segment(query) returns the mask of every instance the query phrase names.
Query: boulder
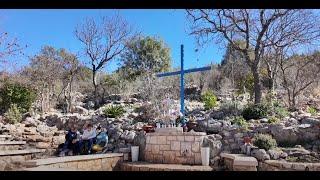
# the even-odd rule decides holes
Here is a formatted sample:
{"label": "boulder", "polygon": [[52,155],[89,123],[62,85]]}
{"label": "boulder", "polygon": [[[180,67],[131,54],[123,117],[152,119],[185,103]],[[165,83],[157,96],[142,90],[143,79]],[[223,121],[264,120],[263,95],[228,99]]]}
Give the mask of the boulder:
{"label": "boulder", "polygon": [[213,111],[210,113],[210,117],[214,119],[223,119],[225,115],[223,111]]}
{"label": "boulder", "polygon": [[75,106],[72,111],[74,113],[78,113],[82,115],[88,115],[89,114],[89,110],[83,107],[79,106]]}
{"label": "boulder", "polygon": [[205,138],[204,136],[203,143],[202,141],[203,146],[209,146],[210,148],[210,158],[213,158],[220,154],[222,150],[222,142],[219,140],[209,139],[209,138],[207,135]]}
{"label": "boulder", "polygon": [[206,132],[211,133],[215,133],[215,134],[220,132],[222,128],[222,123],[214,119],[210,119],[208,120],[197,120],[197,124],[198,122],[196,129],[195,127],[195,131]]}
{"label": "boulder", "polygon": [[307,118],[303,118],[301,121],[301,124],[309,124],[313,126],[320,126],[320,120],[318,119],[313,118],[309,117],[305,117]]}
{"label": "boulder", "polygon": [[136,134],[135,135],[135,131],[131,131],[125,130],[121,135],[121,139],[124,139],[126,142],[131,143],[132,143]]}
{"label": "boulder", "polygon": [[271,159],[276,160],[277,160],[281,158],[285,158],[287,157],[287,153],[286,153],[281,150],[275,149],[270,149],[272,150],[268,150],[267,152],[270,156]]}
{"label": "boulder", "polygon": [[297,132],[298,134],[297,127],[292,126],[286,127],[285,128],[284,124],[273,124],[275,125],[270,125],[270,132],[271,134],[278,143],[283,143],[281,142],[289,143],[293,143],[293,144],[297,142],[298,141],[298,137]]}
{"label": "boulder", "polygon": [[264,149],[253,149],[251,152],[251,156],[255,157],[257,160],[262,161],[266,160],[270,160],[270,157]]}

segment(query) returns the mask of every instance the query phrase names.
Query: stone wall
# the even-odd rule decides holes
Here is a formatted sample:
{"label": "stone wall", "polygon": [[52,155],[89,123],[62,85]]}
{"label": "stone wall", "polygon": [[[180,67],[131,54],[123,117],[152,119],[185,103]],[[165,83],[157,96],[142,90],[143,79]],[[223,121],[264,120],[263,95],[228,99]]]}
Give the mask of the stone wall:
{"label": "stone wall", "polygon": [[259,162],[259,166],[258,167],[259,171],[320,171],[320,163],[303,163],[291,162],[275,160],[267,160],[263,162]]}
{"label": "stone wall", "polygon": [[201,164],[201,152],[200,148],[202,144],[202,140],[206,133],[200,132],[158,132],[154,133],[146,133],[146,142],[145,153],[144,157],[145,161],[155,163],[178,164],[185,164],[194,165]]}
{"label": "stone wall", "polygon": [[53,158],[34,160],[27,162],[27,166],[30,167],[39,167],[37,166],[52,168],[62,168],[78,170],[89,171],[113,171],[120,170],[120,165],[123,161],[123,154],[117,153],[114,153],[110,154],[90,155],[63,157]]}

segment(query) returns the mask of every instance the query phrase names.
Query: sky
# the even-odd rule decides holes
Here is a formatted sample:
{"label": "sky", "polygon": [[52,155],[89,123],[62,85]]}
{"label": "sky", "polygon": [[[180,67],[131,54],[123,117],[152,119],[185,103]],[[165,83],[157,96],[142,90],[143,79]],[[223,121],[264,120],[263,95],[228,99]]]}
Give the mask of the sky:
{"label": "sky", "polygon": [[[82,54],[83,47],[79,40],[77,40],[74,34],[75,27],[82,22],[85,18],[90,17],[98,19],[103,16],[112,16],[117,11],[113,10],[52,10],[34,10],[30,9],[26,10],[15,10],[0,10],[0,29],[8,32],[11,37],[17,37],[20,44],[29,46],[24,50],[25,56],[19,58],[19,66],[28,65],[28,59],[38,53],[44,45],[49,45],[58,49],[64,48],[75,54]],[[201,48],[196,52],[198,48],[194,37],[188,34],[188,24],[184,10],[177,10],[169,9],[163,10],[159,9],[155,10],[135,9],[129,10],[118,10],[121,15],[137,30],[146,36],[153,36],[162,38],[166,44],[171,48],[171,55],[173,62],[173,67],[177,68],[180,67],[180,45],[183,44],[184,48],[185,69],[200,67],[213,63],[217,63],[221,61],[223,55],[225,50],[220,46],[213,43],[208,45],[207,47]],[[117,60],[106,64],[105,72],[111,72],[117,69]],[[82,61],[86,62],[86,57],[81,57]]]}

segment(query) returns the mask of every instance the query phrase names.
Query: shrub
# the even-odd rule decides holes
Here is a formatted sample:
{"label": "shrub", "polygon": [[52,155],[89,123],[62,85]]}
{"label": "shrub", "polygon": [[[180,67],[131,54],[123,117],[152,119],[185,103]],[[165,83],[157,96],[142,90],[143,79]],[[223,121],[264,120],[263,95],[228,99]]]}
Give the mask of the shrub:
{"label": "shrub", "polygon": [[275,139],[273,139],[271,135],[265,134],[256,134],[254,137],[253,144],[258,147],[258,148],[267,150],[277,147],[277,143]]}
{"label": "shrub", "polygon": [[273,112],[268,113],[273,115],[274,114],[277,118],[281,118],[280,119],[285,117],[289,115],[289,113],[287,109],[280,103],[278,101],[274,101],[273,103],[273,107],[270,105],[272,108],[269,109]]}
{"label": "shrub", "polygon": [[241,114],[242,110],[242,108],[240,104],[238,103],[240,102],[234,101],[227,101],[229,102],[225,102],[221,104],[220,109],[220,110],[224,112],[224,114],[229,115],[231,115],[236,116]]}
{"label": "shrub", "polygon": [[16,104],[16,105],[19,109],[21,113],[25,113],[25,112],[29,111],[30,108],[36,97],[36,95],[34,91],[24,86],[17,84],[6,83],[0,90],[0,105],[2,110],[6,111],[10,108],[12,104]]}
{"label": "shrub", "polygon": [[268,123],[272,124],[277,123],[280,121],[277,117],[271,117],[268,119]]}
{"label": "shrub", "polygon": [[268,109],[269,109],[267,105],[263,104],[257,104],[255,105],[250,105],[245,108],[242,113],[243,118],[247,120],[254,119],[258,119],[262,118],[267,117],[268,113]]}
{"label": "shrub", "polygon": [[310,105],[307,109],[307,112],[314,116],[315,115],[318,113],[316,108],[315,108],[311,106]]}
{"label": "shrub", "polygon": [[122,116],[125,112],[124,108],[121,106],[111,106],[107,107],[104,111],[104,114],[109,118],[117,118]]}
{"label": "shrub", "polygon": [[205,92],[202,96],[201,99],[204,104],[205,109],[207,110],[211,109],[216,106],[217,106],[217,97],[210,91]]}
{"label": "shrub", "polygon": [[12,104],[5,114],[5,117],[10,124],[13,124],[21,122],[22,119],[22,115],[17,105],[16,104]]}
{"label": "shrub", "polygon": [[233,120],[232,119],[232,124],[235,124],[239,126],[240,127],[247,129],[248,128],[248,124],[245,119],[241,116],[235,116]]}

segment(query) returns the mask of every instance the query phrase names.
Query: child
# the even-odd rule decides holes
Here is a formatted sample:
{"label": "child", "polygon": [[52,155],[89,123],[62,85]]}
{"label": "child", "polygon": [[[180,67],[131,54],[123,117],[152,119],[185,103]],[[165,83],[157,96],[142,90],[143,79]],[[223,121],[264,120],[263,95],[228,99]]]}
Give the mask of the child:
{"label": "child", "polygon": [[91,150],[94,142],[94,140],[96,136],[96,131],[94,127],[93,129],[93,125],[89,123],[89,124],[85,126],[83,134],[81,140],[82,138],[82,143],[80,144],[85,144],[89,145],[87,147],[87,153],[90,154],[91,154]]}

